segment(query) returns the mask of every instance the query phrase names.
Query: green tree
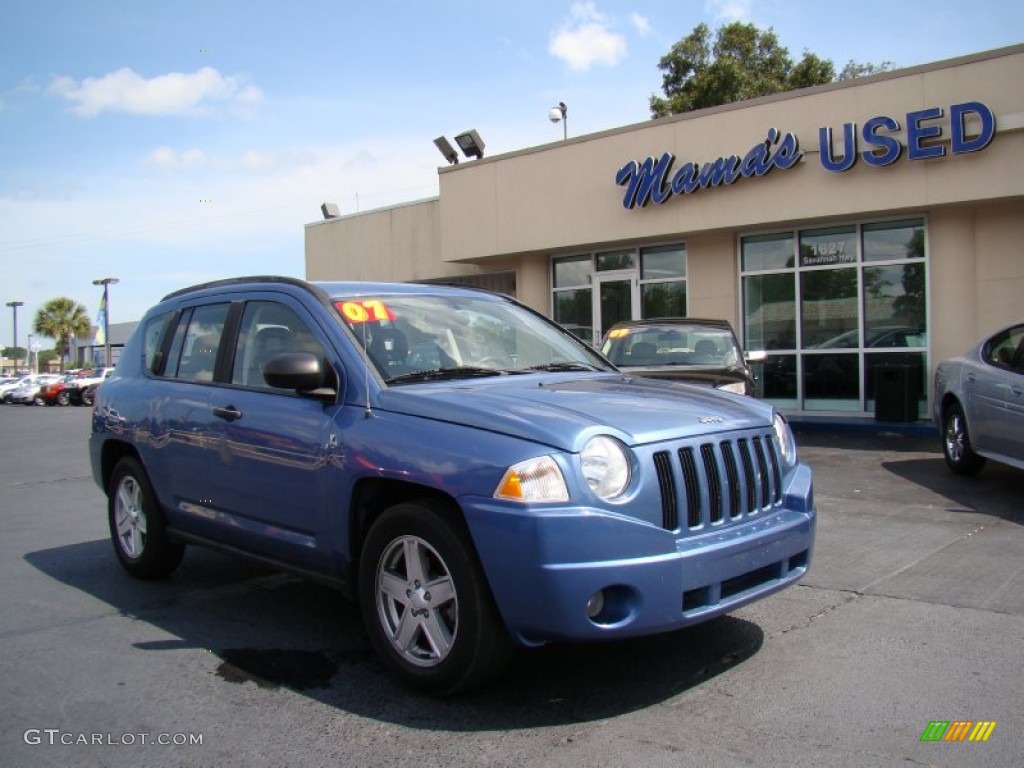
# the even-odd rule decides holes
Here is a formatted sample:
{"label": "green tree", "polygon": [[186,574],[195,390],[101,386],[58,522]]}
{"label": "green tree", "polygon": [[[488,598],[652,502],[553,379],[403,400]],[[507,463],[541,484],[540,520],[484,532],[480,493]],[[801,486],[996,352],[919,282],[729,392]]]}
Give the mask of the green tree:
{"label": "green tree", "polygon": [[[773,30],[761,31],[752,24],[734,22],[719,28],[714,37],[706,24],[700,24],[687,36],[678,41],[659,62],[664,97],[652,94],[650,104],[652,117],[656,118],[832,82],[837,79],[833,63],[805,50],[801,60],[794,63],[785,47],[780,44]],[[850,61],[839,79],[848,79],[893,68],[891,61],[878,65],[857,63]]]}
{"label": "green tree", "polygon": [[15,361],[23,361],[27,359],[27,349],[19,346],[8,346],[0,350],[0,356]]}
{"label": "green tree", "polygon": [[895,69],[895,64],[890,61],[885,61],[880,64],[866,63],[857,63],[850,59],[838,76],[837,81],[844,81],[888,71]]}
{"label": "green tree", "polygon": [[91,323],[85,307],[71,299],[66,297],[59,297],[47,301],[36,313],[33,326],[35,333],[53,338],[56,342],[55,348],[60,357],[62,372],[69,350],[71,337],[82,338],[89,336],[91,332]]}

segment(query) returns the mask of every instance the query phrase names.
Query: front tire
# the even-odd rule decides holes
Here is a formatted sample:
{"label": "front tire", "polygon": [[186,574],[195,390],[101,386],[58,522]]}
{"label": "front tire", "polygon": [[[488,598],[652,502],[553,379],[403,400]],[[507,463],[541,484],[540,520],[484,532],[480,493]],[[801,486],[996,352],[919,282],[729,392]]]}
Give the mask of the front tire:
{"label": "front tire", "polygon": [[85,389],[81,391],[79,398],[79,403],[84,406],[92,407],[94,400],[94,390]]}
{"label": "front tire", "polygon": [[70,405],[70,394],[67,390],[63,390],[56,395],[55,404],[62,407]]}
{"label": "front tire", "polygon": [[170,540],[163,515],[142,465],[134,457],[124,457],[115,466],[108,488],[108,522],[115,553],[124,568],[133,576],[143,579],[155,579],[167,576],[177,568],[184,554],[184,545]]}
{"label": "front tire", "polygon": [[361,553],[358,589],[363,618],[371,643],[389,671],[406,684],[438,697],[463,692],[480,686],[497,676],[511,659],[513,645],[498,614],[471,541],[460,518],[446,506],[429,500],[411,503],[401,503],[385,511],[370,528]]}
{"label": "front tire", "polygon": [[954,402],[945,410],[943,418],[943,454],[948,467],[955,473],[963,475],[973,475],[980,471],[985,463],[985,459],[975,453],[971,446],[967,423],[960,405]]}

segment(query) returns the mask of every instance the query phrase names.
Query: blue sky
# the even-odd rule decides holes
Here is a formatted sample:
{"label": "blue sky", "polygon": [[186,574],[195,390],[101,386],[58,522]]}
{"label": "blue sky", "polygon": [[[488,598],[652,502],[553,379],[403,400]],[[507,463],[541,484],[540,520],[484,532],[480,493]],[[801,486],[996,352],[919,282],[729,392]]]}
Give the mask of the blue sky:
{"label": "blue sky", "polygon": [[260,272],[304,277],[303,224],[320,219],[319,203],[332,200],[346,214],[437,195],[437,167],[444,163],[431,140],[475,127],[492,155],[561,140],[563,127],[547,120],[548,110],[560,100],[568,103],[568,132],[574,136],[647,120],[649,95],[660,91],[658,59],[702,21],[714,29],[735,19],[773,30],[795,60],[807,49],[841,67],[849,60],[910,66],[1024,42],[1024,3],[991,0],[829,5],[809,0],[633,0],[474,2],[459,0],[353,3],[180,0],[172,3],[3,0],[0,17],[0,346],[13,343],[10,300],[25,301],[17,319],[22,346],[36,309],[49,298],[64,295],[83,303],[95,318],[102,292],[91,280],[111,276],[111,322],[135,320],[165,293],[199,281]]}

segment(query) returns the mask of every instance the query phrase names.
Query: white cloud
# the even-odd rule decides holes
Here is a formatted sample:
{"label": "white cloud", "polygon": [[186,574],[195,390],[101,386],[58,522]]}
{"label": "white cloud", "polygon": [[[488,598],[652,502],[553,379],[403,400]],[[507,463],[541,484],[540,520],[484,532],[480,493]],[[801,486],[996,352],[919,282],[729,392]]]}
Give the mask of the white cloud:
{"label": "white cloud", "polygon": [[750,4],[750,0],[708,0],[705,7],[709,15],[727,22],[742,21],[749,19],[751,14]]}
{"label": "white cloud", "polygon": [[146,162],[164,169],[173,170],[192,167],[203,164],[206,159],[205,153],[197,148],[192,148],[182,151],[176,151],[168,147],[160,147],[147,156]]}
{"label": "white cloud", "polygon": [[572,5],[570,9],[570,18],[551,38],[549,45],[549,53],[565,61],[571,69],[578,71],[587,71],[595,62],[614,67],[626,54],[626,42],[623,36],[611,31],[609,19],[595,7],[593,2],[580,2]]}
{"label": "white cloud", "polygon": [[244,108],[259,102],[263,96],[259,89],[245,84],[241,77],[221,75],[215,68],[205,67],[191,74],[174,72],[146,79],[129,68],[123,68],[97,78],[87,77],[80,82],[65,76],[54,78],[47,91],[58,95],[73,103],[72,111],[83,117],[94,117],[104,112],[122,112],[146,115],[214,115],[215,107]]}
{"label": "white cloud", "polygon": [[642,36],[648,35],[651,31],[651,25],[648,18],[638,13],[632,13],[630,16],[630,21],[637,32]]}

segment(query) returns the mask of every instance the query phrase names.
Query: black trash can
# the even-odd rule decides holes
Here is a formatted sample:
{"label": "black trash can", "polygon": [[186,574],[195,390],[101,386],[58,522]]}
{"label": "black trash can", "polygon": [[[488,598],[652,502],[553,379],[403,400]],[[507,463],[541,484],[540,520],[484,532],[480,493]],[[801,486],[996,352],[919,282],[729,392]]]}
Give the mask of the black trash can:
{"label": "black trash can", "polygon": [[875,420],[879,421],[892,422],[909,422],[918,420],[918,407],[920,388],[921,366],[917,364],[879,364],[874,367]]}

